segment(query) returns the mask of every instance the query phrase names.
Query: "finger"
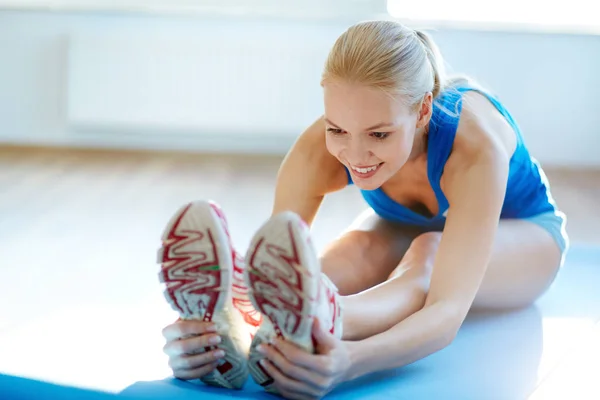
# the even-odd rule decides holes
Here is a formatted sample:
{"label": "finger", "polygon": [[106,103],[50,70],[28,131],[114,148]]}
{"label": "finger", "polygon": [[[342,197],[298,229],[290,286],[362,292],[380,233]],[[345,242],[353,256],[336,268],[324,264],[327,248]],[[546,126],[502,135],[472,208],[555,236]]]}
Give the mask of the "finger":
{"label": "finger", "polygon": [[325,354],[329,353],[332,349],[336,347],[336,339],[334,335],[325,329],[322,322],[318,318],[314,318],[313,322],[312,329],[313,336],[316,341],[316,353],[321,354]]}
{"label": "finger", "polygon": [[182,369],[184,370],[173,370],[174,377],[180,379],[184,380],[199,379],[204,376],[212,372],[218,365],[218,361],[198,368],[190,370]]}
{"label": "finger", "polygon": [[315,396],[319,396],[319,392],[315,388],[300,381],[294,380],[287,376],[271,362],[263,358],[260,362],[267,372],[273,379],[276,387],[280,391],[287,392],[293,395],[293,398],[314,398]]}
{"label": "finger", "polygon": [[288,341],[279,339],[275,339],[273,342],[273,346],[283,354],[292,363],[320,375],[330,375],[330,366],[328,363],[329,357],[309,353],[301,349],[294,344]]}
{"label": "finger", "polygon": [[316,383],[322,380],[320,376],[312,371],[294,363],[293,360],[295,353],[302,353],[303,351],[294,345],[284,346],[290,352],[284,353],[275,347],[267,345],[262,346],[265,355],[277,368],[287,376],[298,381],[303,381],[318,389],[319,385]]}
{"label": "finger", "polygon": [[204,348],[219,344],[221,340],[220,336],[216,335],[201,335],[184,339],[176,340],[166,343],[162,350],[170,357],[178,356],[184,354],[196,354],[202,351]]}
{"label": "finger", "polygon": [[225,353],[221,348],[216,350],[195,355],[186,355],[178,357],[174,357],[169,359],[169,365],[171,369],[176,370],[192,370],[212,363],[224,357]]}
{"label": "finger", "polygon": [[214,323],[195,320],[180,320],[165,327],[162,331],[163,337],[168,341],[174,340],[188,336],[217,332]]}

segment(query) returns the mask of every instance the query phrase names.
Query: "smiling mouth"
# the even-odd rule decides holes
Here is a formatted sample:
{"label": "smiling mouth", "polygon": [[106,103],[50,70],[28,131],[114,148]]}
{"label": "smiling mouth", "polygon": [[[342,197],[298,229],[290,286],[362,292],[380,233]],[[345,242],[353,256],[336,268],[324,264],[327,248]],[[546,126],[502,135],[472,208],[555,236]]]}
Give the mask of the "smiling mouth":
{"label": "smiling mouth", "polygon": [[380,163],[371,166],[363,167],[359,167],[351,166],[351,168],[352,170],[361,174],[367,174],[370,172],[375,171],[384,163]]}
{"label": "smiling mouth", "polygon": [[383,162],[381,163],[369,166],[351,166],[352,173],[356,178],[363,179],[368,179],[375,175],[379,170],[380,168],[384,163]]}

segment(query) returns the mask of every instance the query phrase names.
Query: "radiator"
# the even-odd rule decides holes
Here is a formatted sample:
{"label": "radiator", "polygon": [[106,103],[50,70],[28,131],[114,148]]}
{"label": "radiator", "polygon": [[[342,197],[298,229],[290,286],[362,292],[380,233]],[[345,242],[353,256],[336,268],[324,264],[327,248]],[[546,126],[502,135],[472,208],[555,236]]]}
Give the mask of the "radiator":
{"label": "radiator", "polygon": [[226,135],[231,139],[269,140],[277,138],[287,141],[295,137],[323,112],[322,90],[319,83],[323,64],[337,32],[328,35],[284,32],[279,28],[244,29],[231,24],[195,29],[189,32],[153,33],[148,29],[110,34],[100,32],[71,35],[68,40],[66,92],[67,96],[66,117],[68,128],[77,134],[93,131],[109,135],[120,134],[134,134],[141,138],[148,136],[200,138]]}

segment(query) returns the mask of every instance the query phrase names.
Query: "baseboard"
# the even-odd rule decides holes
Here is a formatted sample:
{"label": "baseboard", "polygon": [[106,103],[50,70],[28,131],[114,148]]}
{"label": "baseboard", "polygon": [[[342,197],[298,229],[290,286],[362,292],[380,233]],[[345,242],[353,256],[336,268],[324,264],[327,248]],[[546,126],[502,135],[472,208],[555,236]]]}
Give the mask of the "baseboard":
{"label": "baseboard", "polygon": [[69,135],[58,137],[17,138],[0,140],[0,146],[12,146],[62,148],[91,149],[157,151],[199,153],[228,154],[259,155],[285,155],[293,144],[296,138],[289,136],[278,137],[253,135],[254,136],[220,135],[213,136],[209,135],[185,136],[151,135],[140,137],[139,135],[123,133],[112,135],[104,133],[91,133],[85,134]]}

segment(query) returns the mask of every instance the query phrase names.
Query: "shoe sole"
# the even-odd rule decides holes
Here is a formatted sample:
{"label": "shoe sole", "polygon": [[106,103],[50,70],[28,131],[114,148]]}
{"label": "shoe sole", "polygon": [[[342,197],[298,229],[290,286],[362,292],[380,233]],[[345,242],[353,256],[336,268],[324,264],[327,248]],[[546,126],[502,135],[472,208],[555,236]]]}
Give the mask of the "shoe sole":
{"label": "shoe sole", "polygon": [[[313,352],[312,325],[319,285],[320,265],[310,239],[308,229],[302,220],[294,213],[285,212],[274,216],[259,229],[253,238],[246,256],[246,284],[249,289],[249,298],[255,308],[268,318],[273,327],[276,336],[292,342],[309,351]],[[251,350],[249,364],[251,376],[262,386],[267,386],[273,382],[257,361],[263,357]],[[263,340],[257,337],[251,347],[252,349]]]}
{"label": "shoe sole", "polygon": [[[208,201],[200,201],[187,204],[179,209],[170,219],[162,235],[162,245],[158,255],[158,261],[161,265],[159,280],[165,285],[164,296],[174,310],[178,312],[181,319],[199,320],[210,323],[223,312],[231,295],[233,267],[232,252],[227,235],[219,217]],[[210,385],[235,389],[240,389],[248,374],[245,358],[228,333],[219,331],[222,341],[218,346],[212,346],[201,349],[199,353],[211,351],[221,347],[225,352],[225,356],[213,372],[200,379]]]}

